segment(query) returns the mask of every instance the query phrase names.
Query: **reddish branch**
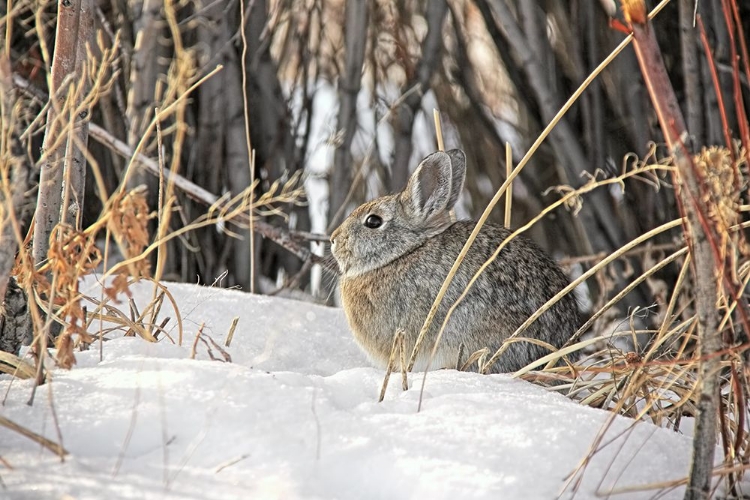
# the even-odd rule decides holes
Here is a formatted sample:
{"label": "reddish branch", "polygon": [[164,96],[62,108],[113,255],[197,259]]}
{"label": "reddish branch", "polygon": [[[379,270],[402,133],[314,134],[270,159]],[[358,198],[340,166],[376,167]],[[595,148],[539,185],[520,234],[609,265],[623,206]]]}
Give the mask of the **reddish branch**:
{"label": "reddish branch", "polygon": [[[736,0],[731,0],[734,20],[738,28],[738,35],[739,43],[742,55],[744,74],[745,72],[746,81],[750,83],[750,56],[748,53],[748,49],[747,44],[742,27],[742,23],[740,18],[738,6]],[[750,127],[745,125],[746,134],[742,135],[741,139],[743,146],[745,149],[745,156],[747,164],[750,164]],[[738,110],[738,119],[743,120],[746,125],[748,121],[744,108]]]}
{"label": "reddish branch", "polygon": [[[737,115],[740,139],[745,151],[746,157],[750,160],[750,128],[745,110],[740,79],[740,74],[739,57],[736,44],[735,31],[736,30],[744,58],[746,72],[748,68],[747,53],[742,27],[737,9],[736,1],[732,1],[733,6],[730,6],[730,0],[722,0],[722,5],[730,43],[731,58],[733,81],[733,95],[735,107]],[[733,8],[734,16],[731,13]]]}
{"label": "reddish branch", "polygon": [[[725,262],[719,247],[720,238],[709,216],[708,196],[705,180],[684,145],[688,132],[673,89],[667,75],[654,32],[647,19],[645,5],[642,0],[622,0],[624,16],[634,35],[634,46],[643,76],[667,143],[674,157],[677,168],[674,181],[677,190],[679,207],[687,218],[686,232],[693,257],[692,271],[695,288],[695,298],[701,354],[701,382],[689,484],[685,495],[686,499],[707,498],[710,493],[719,403],[719,387],[718,380],[721,357],[711,355],[720,351],[723,345],[716,306],[720,278],[724,283],[726,296],[737,299],[740,288],[731,276],[731,266]],[[746,332],[750,333],[745,303],[739,302],[738,309]],[[725,125],[725,136],[731,149],[729,131]],[[717,87],[717,97],[721,99],[721,92]]]}
{"label": "reddish branch", "polygon": [[722,129],[726,146],[734,158],[733,147],[731,137],[731,132],[726,114],[726,110],[720,84],[718,73],[702,19],[699,14],[696,21],[700,31],[700,37],[708,60],[711,78],[716,92],[716,96],[722,124]]}

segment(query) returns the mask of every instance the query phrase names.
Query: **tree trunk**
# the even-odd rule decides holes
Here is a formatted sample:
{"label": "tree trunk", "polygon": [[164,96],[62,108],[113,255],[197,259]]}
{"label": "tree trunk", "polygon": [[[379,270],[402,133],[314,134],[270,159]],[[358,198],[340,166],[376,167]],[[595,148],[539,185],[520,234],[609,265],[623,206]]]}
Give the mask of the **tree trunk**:
{"label": "tree trunk", "polygon": [[76,45],[79,29],[79,22],[83,0],[58,0],[58,7],[54,54],[51,70],[50,104],[47,115],[40,174],[38,200],[36,212],[32,254],[35,263],[38,267],[47,257],[50,236],[54,227],[60,220],[60,212],[62,200],[63,164],[65,156],[66,143],[61,136],[67,117],[59,114],[64,108],[68,95],[63,86],[65,77],[74,73],[76,66]]}
{"label": "tree trunk", "polygon": [[393,124],[395,140],[394,153],[391,169],[390,191],[394,192],[404,188],[408,179],[411,159],[413,142],[412,133],[415,117],[419,111],[423,95],[430,89],[430,80],[442,54],[442,27],[448,8],[446,0],[433,0],[428,3],[426,15],[428,31],[422,43],[421,57],[413,78],[407,84],[405,90],[408,94],[398,106],[394,114]]}
{"label": "tree trunk", "polygon": [[[127,117],[128,129],[127,144],[135,150],[154,114],[156,85],[160,75],[166,72],[163,64],[164,48],[162,42],[164,21],[161,12],[164,3],[159,0],[144,0],[135,22],[135,43],[131,60],[130,87],[127,98]],[[148,185],[151,201],[155,200],[156,181],[144,173],[136,162],[130,166],[135,170],[127,173],[126,182],[129,190],[143,183]]]}
{"label": "tree trunk", "polygon": [[86,156],[85,151],[88,144],[88,125],[90,117],[90,112],[89,108],[80,109],[90,90],[90,75],[87,74],[86,67],[88,60],[87,48],[93,38],[94,26],[94,10],[95,6],[93,0],[81,0],[81,8],[79,20],[79,27],[76,44],[75,72],[77,84],[74,106],[77,112],[73,119],[73,131],[69,134],[66,146],[65,155],[61,220],[77,229],[81,228],[84,201],[86,170]]}
{"label": "tree trunk", "polygon": [[679,0],[680,30],[680,43],[682,59],[687,122],[687,129],[694,145],[701,145],[706,143],[704,138],[702,97],[701,74],[701,65],[698,56],[698,41],[696,31],[693,26],[695,4],[693,0]]}
{"label": "tree trunk", "polygon": [[366,34],[368,30],[368,0],[346,0],[345,41],[345,65],[343,74],[339,77],[339,109],[337,123],[337,129],[341,137],[337,145],[334,157],[334,163],[329,182],[329,195],[328,220],[329,228],[335,228],[343,220],[346,210],[345,203],[352,185],[353,161],[351,150],[352,141],[357,128],[357,98],[359,94],[366,46]]}

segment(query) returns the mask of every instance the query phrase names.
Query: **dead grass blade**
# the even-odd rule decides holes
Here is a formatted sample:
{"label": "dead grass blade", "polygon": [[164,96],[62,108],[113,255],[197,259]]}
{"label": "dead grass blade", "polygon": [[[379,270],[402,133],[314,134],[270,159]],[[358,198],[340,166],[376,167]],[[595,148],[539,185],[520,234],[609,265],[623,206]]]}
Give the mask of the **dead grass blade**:
{"label": "dead grass blade", "polygon": [[32,379],[35,375],[35,368],[26,361],[15,355],[1,351],[0,352],[0,372],[8,374],[20,379]]}
{"label": "dead grass blade", "polygon": [[51,451],[62,458],[66,455],[68,455],[68,451],[64,449],[61,445],[42,436],[16,423],[5,417],[0,415],[0,425],[20,434],[37,443],[43,447]]}

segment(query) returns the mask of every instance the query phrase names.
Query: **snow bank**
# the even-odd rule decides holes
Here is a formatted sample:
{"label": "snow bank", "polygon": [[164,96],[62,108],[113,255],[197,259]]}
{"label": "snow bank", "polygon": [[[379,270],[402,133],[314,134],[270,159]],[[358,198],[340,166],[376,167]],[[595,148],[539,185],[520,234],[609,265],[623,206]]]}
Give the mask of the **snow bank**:
{"label": "snow bank", "polygon": [[[51,439],[57,440],[51,405],[55,408],[63,444],[71,454],[63,461],[27,439],[0,426],[0,456],[14,469],[0,468],[0,499],[283,499],[312,498],[539,499],[572,498],[572,488],[563,489],[566,477],[575,470],[612,414],[580,406],[556,394],[505,375],[488,376],[444,370],[428,374],[422,412],[416,413],[421,374],[410,374],[410,390],[402,393],[399,380],[393,379],[383,404],[376,401],[384,373],[370,367],[352,339],[341,310],[195,285],[168,284],[185,318],[185,347],[176,346],[165,340],[153,345],[136,338],[119,338],[104,343],[104,360],[99,362],[98,348],[77,354],[78,364],[72,371],[55,370],[52,383],[39,389],[34,407],[26,405],[32,384],[0,378],[0,390],[9,394],[0,414]],[[667,430],[616,417],[586,469],[575,499],[597,498],[597,493],[678,479],[686,475],[690,453],[690,439]],[[199,360],[189,360],[190,346],[200,323],[217,343],[222,343],[234,315],[241,317],[230,351],[234,363],[208,361],[205,347],[198,347]],[[142,307],[151,296],[151,286],[134,286],[136,302]],[[656,491],[630,492],[618,498],[651,498]],[[682,498],[682,491],[674,489],[661,498]],[[161,317],[174,316],[165,302]]]}

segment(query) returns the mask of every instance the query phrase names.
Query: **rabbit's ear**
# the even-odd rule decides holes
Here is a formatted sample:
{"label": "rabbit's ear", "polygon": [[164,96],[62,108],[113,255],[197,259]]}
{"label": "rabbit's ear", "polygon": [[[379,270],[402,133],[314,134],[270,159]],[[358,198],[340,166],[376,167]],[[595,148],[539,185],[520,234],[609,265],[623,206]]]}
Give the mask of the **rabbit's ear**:
{"label": "rabbit's ear", "polygon": [[452,197],[452,165],[451,158],[446,152],[438,151],[426,157],[413,173],[405,189],[399,197],[408,214],[422,220],[426,220],[446,212],[452,207],[451,201]]}
{"label": "rabbit's ear", "polygon": [[459,149],[453,149],[446,152],[451,160],[452,173],[451,192],[447,207],[448,209],[452,209],[457,202],[463,188],[466,175],[466,157],[464,152]]}

